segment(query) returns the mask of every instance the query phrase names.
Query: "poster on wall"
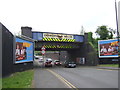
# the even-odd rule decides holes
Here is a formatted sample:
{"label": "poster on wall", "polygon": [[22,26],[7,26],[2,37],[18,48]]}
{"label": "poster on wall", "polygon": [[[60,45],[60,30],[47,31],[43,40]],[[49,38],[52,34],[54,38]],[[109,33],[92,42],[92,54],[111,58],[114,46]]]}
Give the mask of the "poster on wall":
{"label": "poster on wall", "polygon": [[98,43],[99,57],[102,58],[116,57],[118,57],[118,40],[116,39],[112,39],[110,40],[99,40]]}
{"label": "poster on wall", "polygon": [[34,57],[33,58],[34,54],[34,50],[33,45],[34,47],[33,42],[23,39],[16,37],[16,46],[15,55],[16,59],[15,57],[15,63],[20,63],[33,61]]}

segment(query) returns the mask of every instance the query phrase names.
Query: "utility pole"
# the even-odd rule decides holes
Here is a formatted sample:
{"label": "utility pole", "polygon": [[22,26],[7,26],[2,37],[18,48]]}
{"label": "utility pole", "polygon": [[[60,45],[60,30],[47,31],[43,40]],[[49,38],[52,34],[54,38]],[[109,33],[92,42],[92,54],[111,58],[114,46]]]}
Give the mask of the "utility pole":
{"label": "utility pole", "polygon": [[116,0],[115,1],[115,9],[116,17],[116,21],[117,33],[117,37],[119,42],[119,37],[118,24],[118,17],[117,13],[118,15],[117,10],[117,5]]}
{"label": "utility pole", "polygon": [[117,9],[117,5],[116,0],[115,1],[115,9],[116,17],[116,21],[117,33],[118,45],[118,57],[119,67],[120,69],[120,62],[119,58],[120,54],[120,42],[119,37],[118,24],[118,16]]}

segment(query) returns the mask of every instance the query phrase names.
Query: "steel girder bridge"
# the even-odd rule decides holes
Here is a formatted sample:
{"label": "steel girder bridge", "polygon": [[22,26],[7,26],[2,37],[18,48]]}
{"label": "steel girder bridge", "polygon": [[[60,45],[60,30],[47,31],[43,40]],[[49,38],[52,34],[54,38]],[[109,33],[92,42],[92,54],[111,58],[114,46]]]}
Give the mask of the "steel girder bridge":
{"label": "steel girder bridge", "polygon": [[47,51],[55,51],[59,50],[57,51],[66,50],[79,49],[82,44],[83,44],[84,40],[84,35],[69,34],[54,33],[44,32],[32,32],[32,36],[35,41],[35,49],[36,51],[40,51],[41,47],[43,46],[45,47]]}

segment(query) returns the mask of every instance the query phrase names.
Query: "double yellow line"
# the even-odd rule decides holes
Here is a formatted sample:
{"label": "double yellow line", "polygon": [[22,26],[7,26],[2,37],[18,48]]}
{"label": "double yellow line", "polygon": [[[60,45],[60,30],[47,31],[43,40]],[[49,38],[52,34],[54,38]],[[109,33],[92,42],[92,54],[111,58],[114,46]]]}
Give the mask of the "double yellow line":
{"label": "double yellow line", "polygon": [[45,69],[50,72],[54,75],[59,79],[70,88],[74,90],[79,90],[77,88],[65,79],[63,77],[49,69]]}

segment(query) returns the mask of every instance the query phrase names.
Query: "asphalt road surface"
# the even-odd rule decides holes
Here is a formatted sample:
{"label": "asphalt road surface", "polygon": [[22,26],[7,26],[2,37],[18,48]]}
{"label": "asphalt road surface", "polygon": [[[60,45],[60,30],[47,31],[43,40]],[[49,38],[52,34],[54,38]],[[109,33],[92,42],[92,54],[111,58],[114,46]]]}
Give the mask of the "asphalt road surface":
{"label": "asphalt road surface", "polygon": [[118,70],[111,70],[103,69],[99,69],[92,67],[80,67],[72,68],[56,67],[52,67],[50,68],[37,68],[35,69],[34,82],[34,87],[37,88],[118,88]]}

